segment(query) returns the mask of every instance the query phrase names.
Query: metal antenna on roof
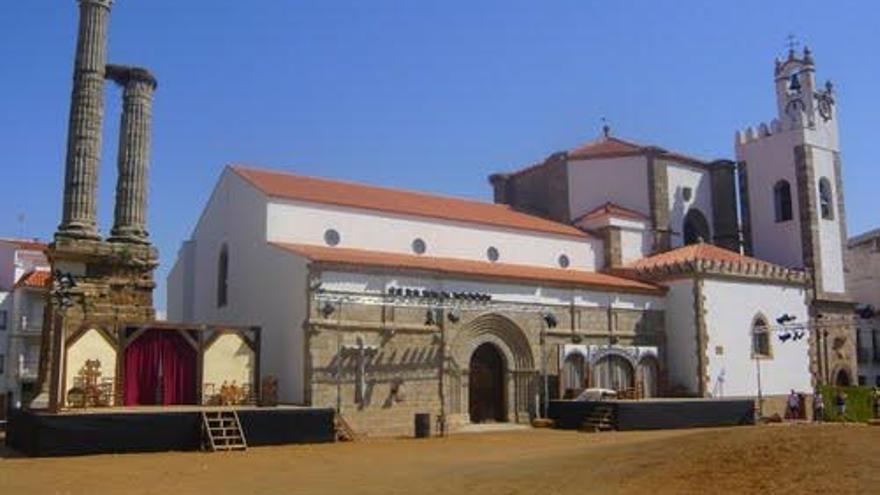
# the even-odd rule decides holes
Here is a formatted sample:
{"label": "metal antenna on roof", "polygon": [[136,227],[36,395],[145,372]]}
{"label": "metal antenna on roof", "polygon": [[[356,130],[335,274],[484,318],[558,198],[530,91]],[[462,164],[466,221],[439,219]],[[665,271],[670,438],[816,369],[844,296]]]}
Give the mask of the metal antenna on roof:
{"label": "metal antenna on roof", "polygon": [[602,127],[603,136],[606,138],[610,137],[611,128],[607,121],[606,117],[601,117]]}
{"label": "metal antenna on roof", "polygon": [[23,240],[24,236],[25,230],[26,217],[25,213],[21,212],[17,214],[17,221],[19,225],[19,230],[18,237]]}

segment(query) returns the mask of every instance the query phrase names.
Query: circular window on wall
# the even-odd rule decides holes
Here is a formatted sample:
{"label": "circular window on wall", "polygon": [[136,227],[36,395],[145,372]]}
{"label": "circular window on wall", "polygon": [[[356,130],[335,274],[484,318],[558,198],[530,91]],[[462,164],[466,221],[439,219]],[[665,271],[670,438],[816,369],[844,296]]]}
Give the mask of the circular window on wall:
{"label": "circular window on wall", "polygon": [[330,246],[335,246],[339,244],[341,238],[339,232],[334,229],[327,229],[324,234],[324,239],[326,244]]}
{"label": "circular window on wall", "polygon": [[558,263],[561,268],[568,268],[570,265],[570,261],[569,257],[565,254],[561,254],[558,258]]}
{"label": "circular window on wall", "polygon": [[486,254],[489,261],[494,262],[498,260],[500,256],[499,252],[497,248],[493,246],[490,246],[487,250]]}
{"label": "circular window on wall", "polygon": [[412,248],[413,252],[420,255],[426,253],[426,244],[424,240],[420,238],[416,238],[412,243]]}

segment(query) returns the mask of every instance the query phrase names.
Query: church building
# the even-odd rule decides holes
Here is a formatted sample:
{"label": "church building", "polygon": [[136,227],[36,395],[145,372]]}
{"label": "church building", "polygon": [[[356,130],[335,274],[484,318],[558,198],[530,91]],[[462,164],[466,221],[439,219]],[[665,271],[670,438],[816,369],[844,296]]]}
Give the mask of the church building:
{"label": "church building", "polygon": [[491,175],[494,204],[300,175],[233,164],[224,169],[189,239],[184,242],[168,279],[168,316],[175,321],[219,321],[261,326],[260,375],[276,377],[281,402],[335,408],[359,432],[383,435],[409,433],[415,413],[431,413],[447,431],[480,422],[525,422],[544,413],[547,398],[575,396],[586,388],[614,389],[620,398],[687,397],[761,397],[762,414],[779,412],[790,389],[809,394],[816,385],[853,376],[854,360],[846,322],[852,311],[843,277],[843,243],[846,238],[833,88],[816,88],[812,55],[806,50],[776,63],[779,115],[772,123],[736,134],[736,160],[709,160],[612,136],[607,126],[597,140],[557,153],[518,171]]}

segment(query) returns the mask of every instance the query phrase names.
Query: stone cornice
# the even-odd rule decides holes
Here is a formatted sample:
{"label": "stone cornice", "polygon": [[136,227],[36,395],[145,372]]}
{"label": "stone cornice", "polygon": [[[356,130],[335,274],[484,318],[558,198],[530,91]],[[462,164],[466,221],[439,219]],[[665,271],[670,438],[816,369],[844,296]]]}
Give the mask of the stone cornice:
{"label": "stone cornice", "polygon": [[804,285],[809,281],[805,272],[758,261],[752,262],[717,260],[696,259],[632,270],[635,275],[652,280],[660,280],[685,276],[701,275],[788,284],[793,285]]}

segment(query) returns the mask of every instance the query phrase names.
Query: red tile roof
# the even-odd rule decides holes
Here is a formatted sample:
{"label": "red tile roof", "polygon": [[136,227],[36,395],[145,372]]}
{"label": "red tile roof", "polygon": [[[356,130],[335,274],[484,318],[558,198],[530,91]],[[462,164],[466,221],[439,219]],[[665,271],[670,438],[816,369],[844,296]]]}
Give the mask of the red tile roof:
{"label": "red tile roof", "polygon": [[23,275],[15,284],[15,288],[26,288],[47,289],[51,283],[51,272],[48,270],[33,270]]}
{"label": "red tile roof", "polygon": [[47,249],[47,245],[45,243],[35,240],[18,239],[4,238],[0,238],[0,242],[14,245],[18,249],[22,250],[39,251],[44,251]]}
{"label": "red tile roof", "polygon": [[609,291],[634,292],[652,294],[663,294],[665,289],[651,283],[627,279],[607,274],[580,270],[518,265],[504,263],[411,255],[356,249],[285,243],[269,243],[284,250],[307,258],[315,262],[394,269],[422,270],[466,277],[480,277],[527,281],[540,284],[572,286]]}
{"label": "red tile roof", "polygon": [[613,137],[603,137],[599,139],[580,146],[569,151],[568,156],[571,158],[587,158],[610,155],[623,154],[638,154],[642,152],[643,146],[638,144]]}
{"label": "red tile roof", "polygon": [[264,170],[235,165],[232,170],[269,196],[311,202],[366,209],[401,214],[435,218],[515,229],[563,235],[582,238],[590,235],[572,226],[516,211],[511,206],[395,189],[297,175],[287,172]]}
{"label": "red tile roof", "polygon": [[773,265],[768,262],[747,256],[707,243],[697,243],[675,249],[635,261],[627,266],[638,271],[702,260],[709,261],[764,265]]}
{"label": "red tile roof", "polygon": [[575,222],[583,220],[589,220],[602,217],[606,215],[639,220],[649,220],[648,216],[638,211],[622,207],[616,204],[608,202],[586,213],[575,220]]}

